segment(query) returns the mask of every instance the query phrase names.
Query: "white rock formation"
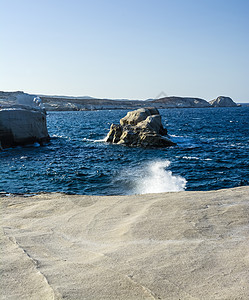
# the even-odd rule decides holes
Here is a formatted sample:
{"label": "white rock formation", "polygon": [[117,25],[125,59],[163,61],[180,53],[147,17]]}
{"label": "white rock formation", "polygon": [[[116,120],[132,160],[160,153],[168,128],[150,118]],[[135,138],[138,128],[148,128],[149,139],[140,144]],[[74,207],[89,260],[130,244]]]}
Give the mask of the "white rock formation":
{"label": "white rock formation", "polygon": [[33,95],[29,95],[21,92],[17,92],[15,93],[0,93],[0,149],[5,148],[37,142],[41,144],[49,141],[49,137],[46,124],[46,112],[43,106],[40,98]]}
{"label": "white rock formation", "polygon": [[236,107],[238,106],[230,97],[220,96],[215,99],[211,100],[209,103],[214,107]]}

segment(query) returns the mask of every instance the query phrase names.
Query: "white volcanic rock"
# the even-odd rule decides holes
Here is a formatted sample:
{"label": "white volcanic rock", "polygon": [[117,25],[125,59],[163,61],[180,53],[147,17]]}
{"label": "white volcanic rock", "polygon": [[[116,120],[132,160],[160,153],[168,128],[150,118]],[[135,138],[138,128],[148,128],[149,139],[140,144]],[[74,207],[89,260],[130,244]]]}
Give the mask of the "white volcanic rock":
{"label": "white volcanic rock", "polygon": [[42,102],[40,98],[33,95],[29,95],[21,92],[14,93],[0,93],[0,148],[5,148],[37,142],[41,144],[49,141],[49,137],[46,124],[46,112],[43,107]]}
{"label": "white volcanic rock", "polygon": [[168,193],[124,196],[91,196],[69,195],[56,193],[42,194],[28,198],[18,196],[0,197],[1,207],[0,230],[1,264],[1,292],[0,299],[47,299],[126,300],[159,299],[182,300],[249,299],[249,232],[248,227],[249,205],[248,196],[249,186],[217,191]]}
{"label": "white volcanic rock", "polygon": [[230,97],[220,96],[215,99],[211,100],[209,103],[214,107],[236,107],[238,106]]}
{"label": "white volcanic rock", "polygon": [[109,132],[106,138],[106,142],[127,145],[125,146],[142,147],[166,147],[170,146],[175,145],[167,136],[167,130],[163,128],[161,121],[161,116],[156,108],[142,108],[134,111],[128,112],[126,116],[120,120],[120,125],[112,124]]}

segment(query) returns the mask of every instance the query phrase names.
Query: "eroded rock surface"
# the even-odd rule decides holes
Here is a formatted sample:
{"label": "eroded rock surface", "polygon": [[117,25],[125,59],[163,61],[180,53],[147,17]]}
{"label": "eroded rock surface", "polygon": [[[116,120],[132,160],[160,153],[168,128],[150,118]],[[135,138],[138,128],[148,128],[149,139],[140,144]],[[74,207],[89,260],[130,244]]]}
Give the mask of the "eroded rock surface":
{"label": "eroded rock surface", "polygon": [[127,146],[142,147],[166,147],[175,145],[175,143],[170,140],[167,134],[167,129],[164,128],[161,121],[161,117],[158,110],[155,108],[142,108],[134,111],[128,112],[126,116],[120,120],[120,124],[118,125],[112,124],[109,132],[106,138],[106,142],[117,144],[122,144]]}
{"label": "eroded rock surface", "polygon": [[91,196],[71,195],[55,193],[26,197],[15,196],[1,197],[0,239],[1,259],[0,267],[1,275],[1,288],[0,299],[57,300],[61,299],[74,300],[82,299],[135,300],[155,299],[186,300],[213,300],[217,299],[244,300],[249,299],[249,261],[248,257],[249,237],[248,225],[249,205],[248,198],[249,186],[217,191],[168,193],[125,196]]}

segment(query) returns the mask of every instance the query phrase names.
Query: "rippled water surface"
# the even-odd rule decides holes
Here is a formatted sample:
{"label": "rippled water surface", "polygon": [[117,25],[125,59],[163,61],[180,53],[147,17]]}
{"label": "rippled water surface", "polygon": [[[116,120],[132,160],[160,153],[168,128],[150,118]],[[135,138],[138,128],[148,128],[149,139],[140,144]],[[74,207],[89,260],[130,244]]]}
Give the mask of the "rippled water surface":
{"label": "rippled water surface", "polygon": [[143,193],[186,190],[210,190],[231,187],[248,184],[249,178],[249,108],[245,107],[235,108],[172,109],[160,110],[164,126],[168,129],[170,136],[179,145],[163,149],[142,149],[106,144],[103,140],[107,133],[111,123],[117,123],[128,112],[123,110],[109,111],[55,112],[49,112],[47,117],[48,129],[52,139],[49,145],[39,147],[35,145],[27,147],[10,149],[0,152],[0,192],[17,193],[33,193],[41,191],[52,192],[58,191],[70,193],[106,195]]}

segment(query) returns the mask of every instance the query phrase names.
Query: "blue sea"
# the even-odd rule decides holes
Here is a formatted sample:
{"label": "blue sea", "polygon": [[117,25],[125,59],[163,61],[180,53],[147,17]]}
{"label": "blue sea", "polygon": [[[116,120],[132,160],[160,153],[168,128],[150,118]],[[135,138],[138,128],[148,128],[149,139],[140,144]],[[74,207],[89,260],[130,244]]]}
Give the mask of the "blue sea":
{"label": "blue sea", "polygon": [[213,190],[240,186],[249,184],[249,107],[234,108],[166,109],[160,110],[163,124],[168,130],[172,140],[177,143],[177,146],[163,149],[151,149],[131,148],[118,145],[111,145],[103,142],[112,122],[118,124],[120,119],[128,112],[124,110],[100,111],[56,112],[48,112],[47,123],[51,141],[48,145],[42,146],[37,144],[9,149],[0,152],[0,192],[13,193],[62,192],[73,194],[100,195],[137,194],[189,190]]}

